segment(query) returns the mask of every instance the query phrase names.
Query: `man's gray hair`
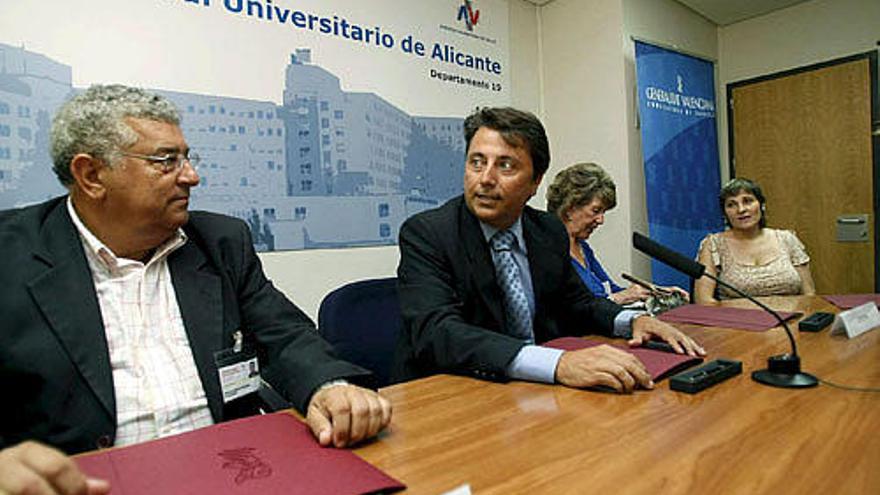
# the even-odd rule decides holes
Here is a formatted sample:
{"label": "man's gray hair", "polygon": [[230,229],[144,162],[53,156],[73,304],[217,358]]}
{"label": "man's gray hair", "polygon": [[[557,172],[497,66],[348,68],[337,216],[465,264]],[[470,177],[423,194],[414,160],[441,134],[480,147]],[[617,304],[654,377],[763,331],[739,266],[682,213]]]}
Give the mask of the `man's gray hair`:
{"label": "man's gray hair", "polygon": [[180,115],[173,103],[161,96],[138,88],[121,85],[93,85],[84,92],[73,97],[61,106],[53,119],[50,138],[50,144],[54,173],[65,187],[75,182],[70,170],[71,161],[76,154],[85,153],[111,166],[119,157],[119,151],[127,148],[137,141],[139,135],[124,122],[125,118],[147,119],[179,125]]}

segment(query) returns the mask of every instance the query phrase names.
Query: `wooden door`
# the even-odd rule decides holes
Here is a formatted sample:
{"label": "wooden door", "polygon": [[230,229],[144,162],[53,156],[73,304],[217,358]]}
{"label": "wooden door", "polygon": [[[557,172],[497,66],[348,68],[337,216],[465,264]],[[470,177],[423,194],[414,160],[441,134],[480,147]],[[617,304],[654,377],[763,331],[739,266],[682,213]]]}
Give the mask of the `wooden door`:
{"label": "wooden door", "polygon": [[[870,58],[858,57],[783,74],[729,85],[732,175],[754,179],[761,185],[767,199],[768,226],[795,230],[806,246],[811,259],[811,269],[819,294],[875,292],[875,201],[871,127],[871,99],[872,67]],[[838,242],[836,224],[840,215],[868,214],[868,235],[865,242]]]}

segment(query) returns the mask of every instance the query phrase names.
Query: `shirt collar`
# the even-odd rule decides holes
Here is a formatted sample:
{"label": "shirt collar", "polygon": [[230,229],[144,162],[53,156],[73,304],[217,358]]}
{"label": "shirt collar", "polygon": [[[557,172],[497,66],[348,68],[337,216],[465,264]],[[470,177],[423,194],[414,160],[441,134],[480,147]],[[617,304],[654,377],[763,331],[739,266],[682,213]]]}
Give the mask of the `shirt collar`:
{"label": "shirt collar", "polygon": [[[526,245],[523,237],[522,220],[521,215],[511,226],[506,229],[513,233],[517,241],[517,244],[523,253],[527,253]],[[489,242],[494,235],[500,230],[501,230],[482,222],[478,222],[487,242]]]}
{"label": "shirt collar", "polygon": [[[78,215],[72,203],[70,196],[68,196],[66,204],[69,215],[80,236],[83,246],[99,260],[103,263],[106,268],[113,269],[117,268],[120,263],[120,258],[87,228]],[[161,260],[183,245],[187,240],[187,236],[181,228],[178,228],[174,235],[157,247],[153,255],[145,265],[160,261]]]}

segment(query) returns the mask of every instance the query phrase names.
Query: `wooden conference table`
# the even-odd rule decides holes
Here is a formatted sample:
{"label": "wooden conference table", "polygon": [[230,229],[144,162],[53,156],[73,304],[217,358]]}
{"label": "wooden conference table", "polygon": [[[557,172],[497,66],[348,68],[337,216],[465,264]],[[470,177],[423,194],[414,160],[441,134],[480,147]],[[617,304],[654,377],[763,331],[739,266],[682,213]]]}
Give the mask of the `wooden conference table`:
{"label": "wooden conference table", "polygon": [[[655,390],[619,395],[520,382],[501,384],[454,376],[440,375],[384,388],[381,392],[395,404],[391,429],[374,442],[355,451],[359,456],[409,485],[406,493],[439,494],[468,482],[474,494],[616,493],[880,493],[880,393],[845,390],[823,384],[811,389],[781,389],[758,384],[749,377],[753,370],[765,368],[767,356],[790,351],[788,339],[780,328],[759,332],[677,325],[707,348],[707,360],[729,358],[743,361],[743,374],[693,396],[669,390],[668,380],[659,381]],[[857,387],[880,387],[880,331],[874,330],[849,341],[845,336],[831,336],[829,328],[817,334],[798,332],[796,323],[791,326],[797,340],[804,370],[830,382]],[[817,296],[761,298],[773,309],[809,313],[819,310],[837,312],[836,308]],[[734,301],[723,304],[750,308],[747,302]]]}

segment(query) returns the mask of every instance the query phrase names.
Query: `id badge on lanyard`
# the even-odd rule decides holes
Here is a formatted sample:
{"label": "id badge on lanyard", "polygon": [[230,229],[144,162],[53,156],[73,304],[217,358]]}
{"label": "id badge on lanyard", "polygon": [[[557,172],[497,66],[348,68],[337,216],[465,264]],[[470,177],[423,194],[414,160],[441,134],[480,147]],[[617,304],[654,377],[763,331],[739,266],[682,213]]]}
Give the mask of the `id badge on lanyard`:
{"label": "id badge on lanyard", "polygon": [[241,330],[237,330],[233,333],[234,343],[232,348],[223,349],[214,353],[214,358],[218,371],[224,404],[259,390],[261,381],[256,351],[252,348],[243,345],[243,336]]}

